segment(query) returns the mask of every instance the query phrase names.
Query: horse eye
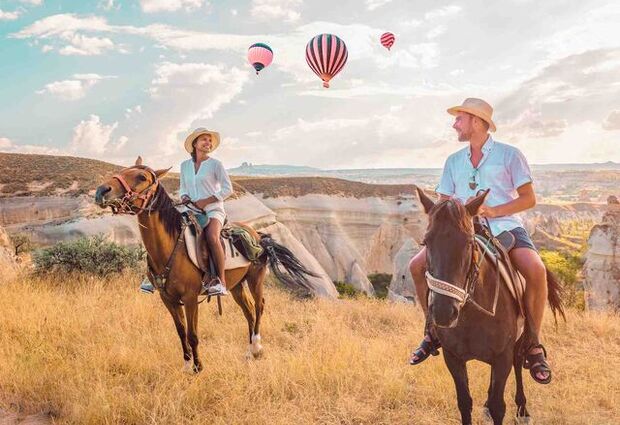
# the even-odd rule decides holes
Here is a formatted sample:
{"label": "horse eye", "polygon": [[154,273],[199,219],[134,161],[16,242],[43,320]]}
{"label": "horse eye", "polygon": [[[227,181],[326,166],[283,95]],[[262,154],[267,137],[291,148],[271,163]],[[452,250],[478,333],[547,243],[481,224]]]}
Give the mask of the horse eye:
{"label": "horse eye", "polygon": [[143,181],[147,181],[147,179],[145,175],[141,174],[138,175],[138,180]]}

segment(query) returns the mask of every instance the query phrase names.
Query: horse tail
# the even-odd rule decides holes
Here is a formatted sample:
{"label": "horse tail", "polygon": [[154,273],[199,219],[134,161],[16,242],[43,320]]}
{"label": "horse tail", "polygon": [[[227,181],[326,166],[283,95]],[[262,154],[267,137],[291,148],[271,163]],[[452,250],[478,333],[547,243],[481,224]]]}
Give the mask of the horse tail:
{"label": "horse tail", "polygon": [[547,269],[546,274],[547,274],[548,296],[548,301],[549,303],[556,322],[557,324],[557,312],[561,315],[564,321],[566,321],[566,318],[562,298],[564,291],[563,287],[561,283],[551,271]]}
{"label": "horse tail", "polygon": [[306,295],[311,293],[313,288],[307,277],[320,277],[307,269],[293,253],[286,247],[273,240],[270,234],[261,234],[260,244],[264,250],[263,256],[265,257],[270,269],[277,279],[291,289],[296,290],[303,289]]}

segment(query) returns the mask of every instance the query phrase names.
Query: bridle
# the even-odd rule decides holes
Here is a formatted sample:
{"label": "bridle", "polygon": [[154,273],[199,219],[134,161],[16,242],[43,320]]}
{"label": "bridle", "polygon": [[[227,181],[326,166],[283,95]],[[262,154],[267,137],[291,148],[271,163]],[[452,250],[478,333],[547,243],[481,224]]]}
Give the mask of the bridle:
{"label": "bridle", "polygon": [[[497,280],[495,290],[493,305],[490,311],[479,305],[474,299],[474,295],[479,278],[480,267],[484,258],[485,253],[480,251],[474,234],[468,243],[472,246],[472,252],[470,258],[470,264],[464,286],[461,287],[434,277],[429,273],[428,255],[427,258],[427,270],[425,274],[429,289],[434,293],[455,299],[458,303],[459,311],[465,304],[470,303],[480,311],[489,316],[494,317],[498,301],[500,280],[497,272]],[[487,242],[487,248],[491,243],[490,238]]]}
{"label": "bridle", "polygon": [[[158,198],[157,191],[159,187],[159,181],[154,171],[148,167],[143,168],[153,176],[153,182],[141,191],[137,192],[132,189],[121,174],[117,174],[112,177],[117,180],[123,187],[125,191],[123,197],[107,202],[107,206],[110,206],[113,214],[121,214],[138,215],[145,211],[151,212]],[[142,200],[140,207],[134,204],[135,200]],[[138,168],[134,166],[128,168]]]}

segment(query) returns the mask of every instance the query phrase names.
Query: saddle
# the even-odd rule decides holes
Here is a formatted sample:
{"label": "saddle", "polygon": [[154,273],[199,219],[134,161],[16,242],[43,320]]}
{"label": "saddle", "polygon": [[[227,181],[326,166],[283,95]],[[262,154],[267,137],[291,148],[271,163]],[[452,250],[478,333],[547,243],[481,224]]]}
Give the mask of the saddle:
{"label": "saddle", "polygon": [[504,283],[511,294],[521,317],[525,317],[524,295],[525,291],[525,280],[521,274],[516,270],[512,263],[508,254],[510,250],[514,247],[516,241],[514,235],[507,231],[502,232],[496,237],[492,235],[488,227],[478,221],[474,225],[476,241],[484,254],[490,261],[500,275],[501,279]]}
{"label": "saddle", "polygon": [[[226,219],[220,237],[220,242],[225,253],[225,270],[229,270],[248,266],[251,262],[255,262],[262,253],[262,248],[258,243],[253,230],[249,226],[239,223],[229,224]],[[197,220],[194,214],[190,212],[186,212],[182,214],[188,224],[185,228],[184,238],[188,255],[195,266],[206,274],[212,275],[216,274],[216,270],[209,252],[208,242],[206,238],[206,233]],[[249,247],[245,246],[254,241],[254,246]]]}

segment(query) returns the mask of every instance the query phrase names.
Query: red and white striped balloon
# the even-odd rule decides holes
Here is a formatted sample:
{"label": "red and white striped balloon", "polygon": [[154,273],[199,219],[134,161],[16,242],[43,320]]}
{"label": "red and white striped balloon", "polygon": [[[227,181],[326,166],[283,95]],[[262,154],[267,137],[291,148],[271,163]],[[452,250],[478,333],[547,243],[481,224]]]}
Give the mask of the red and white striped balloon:
{"label": "red and white striped balloon", "polygon": [[323,86],[329,89],[329,82],[335,75],[339,73],[346,63],[348,56],[348,52],[344,41],[335,35],[331,34],[321,34],[312,38],[308,43],[306,47],[306,60],[309,66],[316,75],[323,80]]}
{"label": "red and white striped balloon", "polygon": [[395,41],[395,37],[393,33],[389,32],[386,32],[381,35],[380,41],[383,46],[389,50],[393,45]]}

